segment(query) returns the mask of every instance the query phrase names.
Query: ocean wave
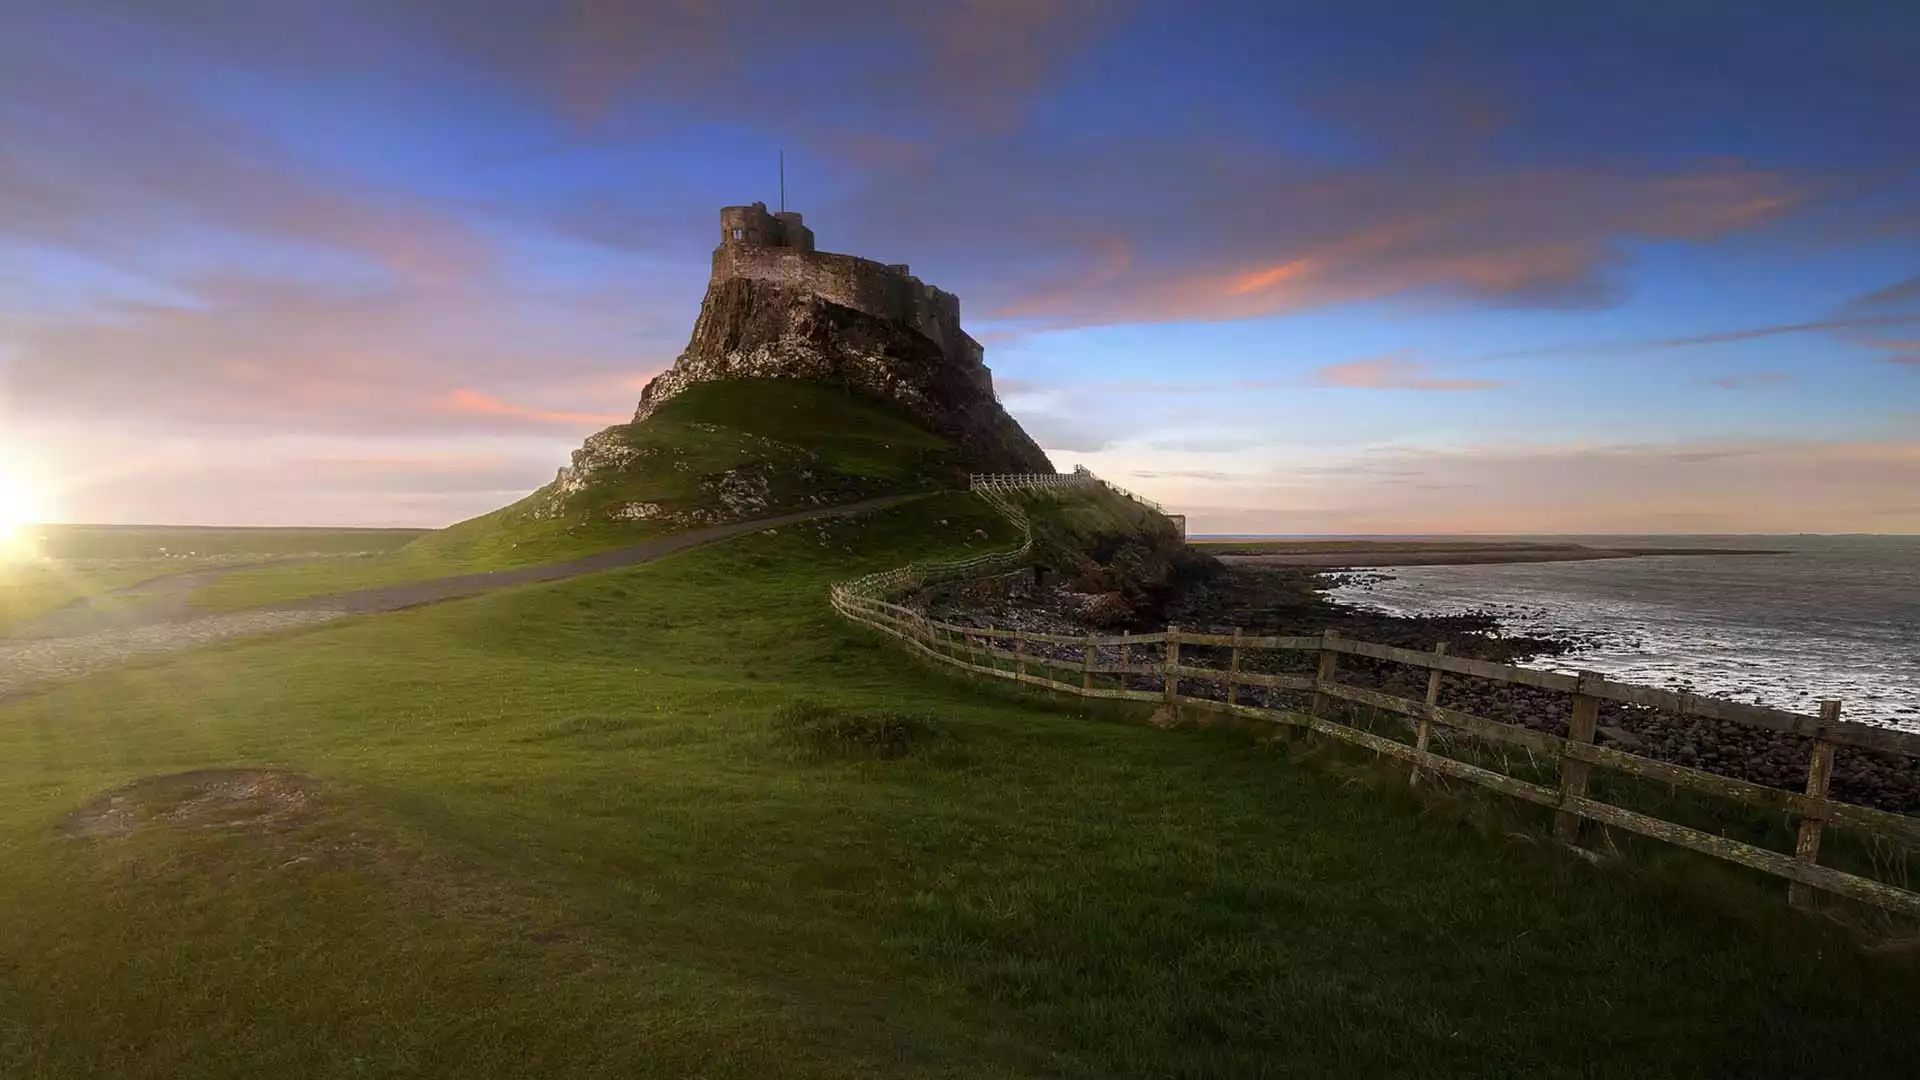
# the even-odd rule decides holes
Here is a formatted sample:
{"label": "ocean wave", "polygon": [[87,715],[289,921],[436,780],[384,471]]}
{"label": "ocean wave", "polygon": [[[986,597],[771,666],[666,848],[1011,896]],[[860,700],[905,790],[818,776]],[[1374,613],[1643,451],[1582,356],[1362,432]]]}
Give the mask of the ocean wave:
{"label": "ocean wave", "polygon": [[1560,637],[1576,643],[1572,652],[1531,662],[1532,667],[1561,671],[1591,670],[1617,680],[1814,713],[1823,699],[1839,699],[1846,718],[1920,732],[1920,648],[1905,600],[1888,607],[1883,581],[1874,609],[1850,620],[1844,597],[1855,577],[1837,579],[1824,590],[1808,587],[1820,568],[1803,562],[1784,573],[1757,560],[1743,566],[1685,567],[1649,565],[1727,560],[1689,559],[1618,560],[1605,564],[1393,568],[1345,579],[1328,592],[1331,599],[1397,615],[1488,613],[1497,617],[1504,632],[1516,635]]}

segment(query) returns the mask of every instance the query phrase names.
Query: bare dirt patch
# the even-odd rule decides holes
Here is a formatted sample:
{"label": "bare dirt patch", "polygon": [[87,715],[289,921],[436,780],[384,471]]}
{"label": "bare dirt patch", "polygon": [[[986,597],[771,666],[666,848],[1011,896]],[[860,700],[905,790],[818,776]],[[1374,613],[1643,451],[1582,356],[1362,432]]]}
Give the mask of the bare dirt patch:
{"label": "bare dirt patch", "polygon": [[[348,793],[307,774],[283,770],[230,768],[201,770],[142,778],[96,795],[62,819],[55,829],[60,836],[95,845],[104,865],[119,873],[134,865],[146,872],[236,881],[263,874],[294,875],[345,872],[373,882],[396,900],[441,914],[494,922],[547,947],[559,941],[576,947],[585,939],[579,929],[537,898],[473,867],[423,848],[382,823]],[[129,842],[146,835],[159,841],[156,845]]]}
{"label": "bare dirt patch", "polygon": [[284,832],[313,822],[319,782],[302,774],[271,770],[203,770],[142,779],[96,796],[64,818],[58,828],[64,836],[99,838],[126,836],[144,828],[161,827],[185,830]]}

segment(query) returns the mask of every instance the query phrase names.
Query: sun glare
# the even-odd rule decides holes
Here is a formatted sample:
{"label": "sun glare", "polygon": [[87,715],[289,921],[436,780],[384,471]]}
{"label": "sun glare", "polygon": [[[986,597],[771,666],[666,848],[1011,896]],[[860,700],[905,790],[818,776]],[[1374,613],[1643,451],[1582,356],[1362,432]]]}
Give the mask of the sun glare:
{"label": "sun glare", "polygon": [[0,467],[0,560],[23,558],[34,553],[29,527],[44,523],[48,509],[45,497],[39,490],[17,474]]}

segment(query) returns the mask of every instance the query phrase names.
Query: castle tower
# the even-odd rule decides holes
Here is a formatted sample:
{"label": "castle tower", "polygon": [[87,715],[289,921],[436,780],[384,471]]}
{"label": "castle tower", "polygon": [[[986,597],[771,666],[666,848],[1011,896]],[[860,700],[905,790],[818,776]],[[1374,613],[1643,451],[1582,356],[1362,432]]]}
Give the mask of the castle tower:
{"label": "castle tower", "polygon": [[771,215],[762,201],[746,206],[728,206],[721,209],[722,246],[787,248],[810,253],[815,250],[814,233],[804,225],[800,212],[786,211]]}
{"label": "castle tower", "polygon": [[780,211],[773,216],[780,225],[785,246],[804,252],[811,252],[815,250],[814,233],[803,224],[801,213],[794,211]]}

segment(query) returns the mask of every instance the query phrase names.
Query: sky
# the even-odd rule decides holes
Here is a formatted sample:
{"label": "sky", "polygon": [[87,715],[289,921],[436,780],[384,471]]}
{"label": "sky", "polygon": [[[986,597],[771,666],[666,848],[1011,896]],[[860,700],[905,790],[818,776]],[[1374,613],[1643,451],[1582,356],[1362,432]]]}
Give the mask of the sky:
{"label": "sky", "polygon": [[331,0],[0,0],[0,471],[40,493],[42,515],[79,522],[440,526],[498,507],[549,480],[585,435],[631,416],[640,388],[687,344],[725,204],[780,200],[776,161],[822,248],[896,262],[959,296],[1007,407],[1064,470],[1077,464],[1188,515],[1191,531],[1282,534],[1920,532],[1920,7],[1910,3],[1156,2],[1152,0],[657,0]]}

